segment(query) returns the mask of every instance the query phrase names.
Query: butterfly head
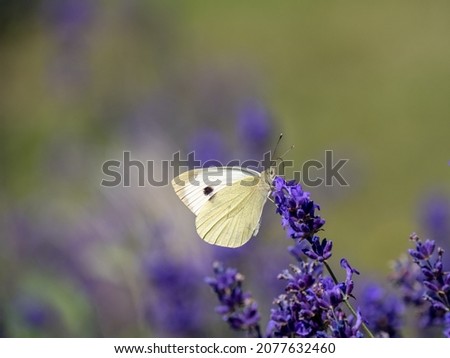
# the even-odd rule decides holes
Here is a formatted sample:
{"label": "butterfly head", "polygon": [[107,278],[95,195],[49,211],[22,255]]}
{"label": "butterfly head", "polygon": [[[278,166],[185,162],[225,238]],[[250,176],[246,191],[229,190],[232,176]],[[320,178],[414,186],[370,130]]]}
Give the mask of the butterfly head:
{"label": "butterfly head", "polygon": [[[283,157],[291,150],[295,147],[292,145],[285,153],[277,157],[276,161],[271,163],[275,165],[272,165],[264,171],[262,175],[266,183],[272,186],[273,181],[278,172],[278,169],[277,171],[279,165],[283,165],[282,168],[281,166],[283,172],[284,167]],[[276,156],[277,150],[283,134],[281,133],[275,146],[275,148],[272,152],[274,156]]]}
{"label": "butterfly head", "polygon": [[271,166],[262,173],[263,178],[265,182],[271,186],[274,179],[277,174],[277,171],[275,166]]}

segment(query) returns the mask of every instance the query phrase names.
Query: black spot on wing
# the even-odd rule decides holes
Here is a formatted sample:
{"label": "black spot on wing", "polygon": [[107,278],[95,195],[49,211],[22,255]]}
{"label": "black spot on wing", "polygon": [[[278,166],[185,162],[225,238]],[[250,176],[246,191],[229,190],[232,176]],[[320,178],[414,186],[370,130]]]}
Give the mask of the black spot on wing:
{"label": "black spot on wing", "polygon": [[212,193],[214,189],[212,187],[208,186],[204,188],[203,192],[205,196],[207,196],[211,194]]}

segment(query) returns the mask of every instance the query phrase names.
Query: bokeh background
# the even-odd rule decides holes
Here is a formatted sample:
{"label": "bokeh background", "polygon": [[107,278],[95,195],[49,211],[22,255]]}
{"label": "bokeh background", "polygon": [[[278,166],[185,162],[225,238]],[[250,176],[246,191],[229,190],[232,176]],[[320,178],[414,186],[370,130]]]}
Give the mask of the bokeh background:
{"label": "bokeh background", "polygon": [[291,262],[285,247],[293,243],[285,236],[271,202],[266,205],[260,234],[239,250],[216,248],[201,241],[195,233],[193,215],[179,201],[171,187],[139,186],[101,188],[103,162],[110,159],[121,160],[123,151],[130,151],[133,159],[156,162],[155,178],[161,178],[160,162],[171,159],[174,152],[195,152],[198,159],[257,159],[273,146],[280,132],[285,134],[281,147],[296,146],[287,156],[299,166],[308,159],[324,160],[325,150],[333,150],[336,158],[350,159],[342,171],[350,186],[307,187],[326,221],[324,236],[334,241],[334,263],[344,256],[361,271],[361,280],[384,280],[390,269],[389,263],[407,249],[410,232],[437,240],[443,246],[449,246],[450,188],[450,2],[395,1],[361,2],[283,1],[172,2],[168,1],[0,0],[0,336],[15,337],[201,337],[234,335],[214,312],[215,299],[202,279],[211,273],[211,263],[217,259],[238,268],[247,278],[246,285],[267,315],[273,297],[283,290],[275,276]]}

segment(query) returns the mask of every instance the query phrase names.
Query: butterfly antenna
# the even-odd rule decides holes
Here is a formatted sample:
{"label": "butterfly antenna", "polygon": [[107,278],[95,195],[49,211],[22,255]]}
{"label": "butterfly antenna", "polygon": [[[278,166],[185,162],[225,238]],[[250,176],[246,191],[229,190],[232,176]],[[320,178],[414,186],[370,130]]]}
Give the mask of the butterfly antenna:
{"label": "butterfly antenna", "polygon": [[287,150],[279,157],[276,159],[281,161],[280,173],[284,173],[284,168],[285,164],[284,159],[283,159],[285,155],[291,151],[295,146],[294,145],[290,145],[292,146]]}
{"label": "butterfly antenna", "polygon": [[281,156],[277,157],[277,160],[279,160],[283,161],[283,159],[295,146],[296,145],[291,145],[290,148],[287,149]]}
{"label": "butterfly antenna", "polygon": [[280,133],[279,137],[277,141],[273,151],[272,150],[272,154],[275,158],[275,153],[277,152],[279,144],[283,136],[283,133]]}

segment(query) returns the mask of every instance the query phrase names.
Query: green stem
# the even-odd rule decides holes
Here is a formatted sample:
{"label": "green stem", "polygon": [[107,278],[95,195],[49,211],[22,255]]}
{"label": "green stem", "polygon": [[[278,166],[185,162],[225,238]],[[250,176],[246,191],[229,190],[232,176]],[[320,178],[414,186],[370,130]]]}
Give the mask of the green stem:
{"label": "green stem", "polygon": [[[336,285],[337,283],[338,285],[338,281],[334,273],[331,268],[326,261],[323,261],[324,264],[328,272],[332,278]],[[352,314],[353,314],[355,318],[357,315],[356,311],[354,309],[348,300],[348,296],[344,294],[344,302]],[[368,337],[373,338],[374,338],[374,336],[370,330],[363,321],[362,323],[362,327]]]}

